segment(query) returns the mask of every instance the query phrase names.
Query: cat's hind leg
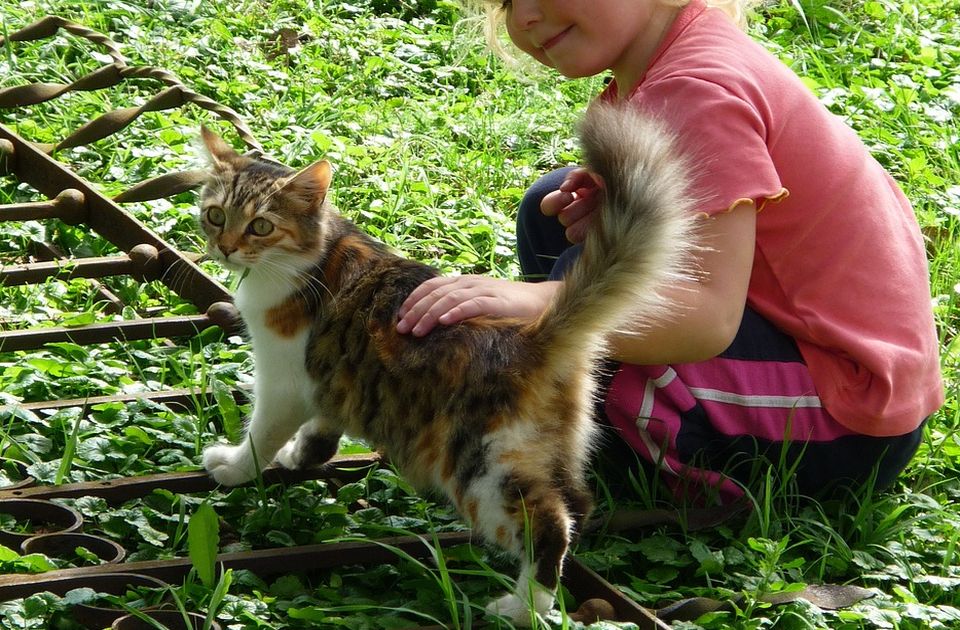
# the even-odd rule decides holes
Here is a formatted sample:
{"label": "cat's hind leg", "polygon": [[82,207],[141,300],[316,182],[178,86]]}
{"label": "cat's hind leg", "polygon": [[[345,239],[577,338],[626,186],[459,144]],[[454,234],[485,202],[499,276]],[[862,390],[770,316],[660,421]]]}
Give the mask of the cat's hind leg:
{"label": "cat's hind leg", "polygon": [[[515,477],[509,476],[497,484],[499,492],[481,494],[485,497],[475,502],[468,501],[466,509],[475,527],[483,536],[521,559],[521,569],[514,590],[490,603],[486,608],[489,612],[506,617],[519,626],[531,626],[531,611],[542,615],[552,609],[563,565],[578,518],[571,513],[561,490],[552,486],[546,479],[519,483]],[[500,497],[492,500],[485,499],[492,496]]]}
{"label": "cat's hind leg", "polygon": [[285,444],[276,455],[275,461],[286,469],[294,470],[319,466],[330,460],[337,453],[341,432],[332,428],[316,417],[301,426],[294,437]]}

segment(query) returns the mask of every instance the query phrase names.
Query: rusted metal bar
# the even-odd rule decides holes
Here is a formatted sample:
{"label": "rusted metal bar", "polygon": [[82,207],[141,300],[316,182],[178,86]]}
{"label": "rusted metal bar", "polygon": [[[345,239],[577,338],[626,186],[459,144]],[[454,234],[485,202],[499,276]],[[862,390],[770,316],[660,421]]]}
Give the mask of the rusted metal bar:
{"label": "rusted metal bar", "polygon": [[[259,575],[268,575],[291,572],[292,567],[299,571],[319,570],[348,565],[386,564],[396,562],[402,553],[417,559],[429,559],[435,551],[434,544],[442,548],[470,543],[472,538],[469,532],[439,533],[434,537],[403,536],[371,541],[342,542],[234,553],[220,554],[216,561],[226,569],[246,569]],[[0,575],[0,602],[28,596],[41,591],[49,591],[62,596],[69,590],[81,587],[96,588],[97,577],[118,572],[147,576],[172,583],[181,582],[191,568],[190,559],[179,558],[170,560],[137,562],[59,570],[37,575]]]}
{"label": "rusted metal bar", "polygon": [[90,91],[103,89],[115,86],[122,80],[121,71],[123,67],[120,61],[101,67],[69,84],[37,83],[9,87],[0,90],[0,108],[25,107],[51,100],[59,97],[71,91]]}
{"label": "rusted metal bar", "polygon": [[[120,52],[117,44],[108,37],[96,31],[58,16],[46,16],[41,19],[15,32],[9,34],[9,40],[14,42],[34,40],[51,37],[61,29],[85,38],[105,48],[110,57],[118,64],[125,64],[126,60]],[[6,43],[4,37],[0,36],[0,44]]]}
{"label": "rusted metal bar", "polygon": [[9,140],[0,138],[0,176],[9,174],[14,151],[14,146]]}
{"label": "rusted metal bar", "polygon": [[133,249],[129,255],[70,259],[60,259],[55,261],[35,263],[25,263],[0,267],[0,285],[9,286],[37,283],[53,278],[66,280],[76,278],[97,278],[110,276],[129,275],[145,281],[154,279],[158,272],[157,250],[146,244]]}
{"label": "rusted metal bar", "polygon": [[78,190],[71,188],[59,192],[55,198],[48,201],[23,203],[0,206],[0,221],[19,221],[53,219],[59,219],[71,225],[77,225],[85,221],[88,217],[88,210],[83,193]]}
{"label": "rusted metal bar", "polygon": [[[438,549],[473,543],[474,539],[470,532],[453,532],[426,536],[406,536],[369,540],[359,540],[221,554],[216,559],[222,569],[247,570],[261,576],[290,572],[291,566],[300,571],[313,571],[345,566],[393,563],[406,556],[419,560],[429,560]],[[48,591],[62,596],[72,589],[86,587],[96,590],[99,579],[115,581],[118,570],[133,577],[145,576],[171,583],[181,582],[193,565],[187,557],[167,560],[145,561],[58,570],[39,575],[0,575],[0,602],[28,596],[40,591]],[[631,601],[600,576],[571,556],[568,562],[564,583],[580,602],[593,598],[600,598],[612,605],[617,620],[636,623],[641,630],[669,630],[670,626],[660,620],[650,611]]]}
{"label": "rusted metal bar", "polygon": [[[61,327],[20,330],[0,332],[0,351],[5,352],[34,349],[39,348],[48,343],[70,342],[82,345],[170,337],[192,336],[209,327],[222,324],[208,314],[199,315],[144,319],[83,326],[72,328]],[[227,322],[223,322],[228,330],[232,325]]]}
{"label": "rusted metal bar", "polygon": [[[205,471],[158,474],[53,486],[42,485],[8,490],[0,490],[0,498],[34,499],[75,498],[90,496],[98,497],[112,503],[117,503],[147,495],[156,489],[165,489],[172,492],[188,494],[215,490],[219,486]],[[366,475],[370,467],[378,465],[382,459],[375,453],[338,456],[322,467],[294,471],[276,467],[265,468],[262,473],[264,483],[271,485],[279,483],[292,484],[308,480],[337,478],[346,481],[355,481]]]}
{"label": "rusted metal bar", "polygon": [[[103,312],[110,314],[121,313],[125,305],[123,301],[117,296],[95,279],[89,279],[90,286],[104,304],[103,308]],[[66,258],[60,250],[50,243],[46,242],[32,241],[28,246],[28,250],[31,256],[35,259],[43,261],[51,261]]]}
{"label": "rusted metal bar", "polygon": [[[33,411],[44,410],[54,411],[67,408],[78,407],[90,408],[96,405],[114,403],[125,403],[143,400],[162,405],[190,410],[194,409],[195,403],[208,404],[213,402],[213,393],[205,390],[172,389],[155,392],[140,392],[133,394],[91,397],[80,399],[64,399],[49,401],[29,402],[0,406],[0,410],[14,406]],[[241,387],[231,392],[239,403],[249,398],[249,388]]]}
{"label": "rusted metal bar", "polygon": [[627,597],[618,589],[573,556],[568,556],[564,569],[563,582],[577,598],[581,602],[594,598],[603,600],[611,605],[615,613],[615,620],[636,623],[641,630],[670,630],[670,626],[656,617],[653,613]]}
{"label": "rusted metal bar", "polygon": [[206,275],[195,264],[172,248],[144,225],[94,188],[33,145],[0,124],[0,151],[4,140],[10,143],[12,151],[3,150],[8,170],[19,179],[26,182],[48,197],[54,197],[68,189],[75,189],[81,193],[86,204],[87,214],[83,223],[127,253],[142,243],[157,249],[162,279],[170,288],[202,310],[217,302],[229,302],[231,298],[228,290],[215,280]]}

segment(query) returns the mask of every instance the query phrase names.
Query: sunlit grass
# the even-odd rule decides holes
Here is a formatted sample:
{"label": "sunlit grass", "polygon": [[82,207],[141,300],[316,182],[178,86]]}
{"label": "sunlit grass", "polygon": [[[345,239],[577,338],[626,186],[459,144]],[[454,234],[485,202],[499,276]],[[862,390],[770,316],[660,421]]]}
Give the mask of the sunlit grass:
{"label": "sunlit grass", "polygon": [[[525,188],[543,171],[578,161],[574,123],[603,81],[560,81],[550,75],[513,76],[456,22],[450,2],[243,1],[231,4],[168,0],[150,2],[35,0],[3,6],[0,32],[13,32],[49,12],[62,15],[115,38],[131,64],[169,68],[190,87],[240,112],[270,155],[297,167],[327,156],[335,165],[334,201],[375,237],[447,272],[516,277],[514,213]],[[960,538],[960,398],[958,394],[960,243],[960,1],[799,0],[764,9],[751,30],[798,73],[829,109],[853,126],[912,199],[926,239],[948,402],[928,423],[924,443],[894,490],[874,497],[865,492],[822,504],[801,501],[780,469],[760,474],[752,515],[710,530],[625,532],[585,538],[576,553],[646,606],[697,595],[721,598],[744,593],[748,604],[734,613],[716,614],[684,628],[919,628],[960,626]],[[502,588],[499,564],[471,552],[454,551],[445,564],[287,576],[269,582],[238,573],[221,612],[221,621],[245,627],[304,627],[327,622],[350,627],[381,627],[423,619],[406,609],[465,626],[482,617],[481,604]],[[198,447],[225,427],[236,432],[240,410],[221,399],[180,413],[142,402],[102,404],[85,416],[17,411],[0,413],[0,451],[21,457],[43,482],[196,468]],[[0,353],[0,390],[9,402],[178,387],[199,393],[249,380],[249,349],[241,340],[206,337],[172,345],[144,342],[86,348],[64,344],[32,353]],[[331,496],[323,484],[233,490],[215,499],[230,549],[297,544],[403,528],[420,535],[458,526],[450,514],[417,494],[390,471],[379,471]],[[205,110],[190,108],[146,115],[115,136],[86,147],[62,151],[57,157],[111,195],[142,179],[198,164],[195,139],[200,122],[214,126],[239,148],[239,137]],[[77,502],[92,523],[135,550],[135,560],[183,554],[185,518],[203,498],[160,494],[116,508],[94,499]],[[108,109],[139,105],[161,88],[156,81],[140,80],[108,90],[78,93],[29,109],[0,111],[0,122],[36,142],[54,142]],[[36,81],[69,83],[104,62],[102,52],[79,38],[62,35],[47,41],[18,43],[0,49],[0,87]],[[0,318],[56,322],[90,312],[103,319],[96,296],[76,283],[56,280],[32,289],[0,287]],[[765,590],[788,590],[806,582],[852,582],[876,589],[874,600],[835,614],[802,606],[766,607],[755,597]],[[48,240],[74,255],[103,255],[116,250],[79,228],[29,222],[3,225],[0,262],[20,261],[29,240]],[[630,504],[648,507],[666,506],[670,498],[654,475],[603,468],[596,481],[600,514]],[[132,213],[185,251],[200,252],[191,194],[170,201],[131,206]],[[113,279],[108,286],[136,310],[185,308],[171,291]],[[45,628],[63,605],[40,597],[0,607],[0,618],[20,627]],[[36,193],[6,177],[0,181],[0,203],[37,199]],[[267,54],[280,27],[300,34],[299,48],[274,56]]]}

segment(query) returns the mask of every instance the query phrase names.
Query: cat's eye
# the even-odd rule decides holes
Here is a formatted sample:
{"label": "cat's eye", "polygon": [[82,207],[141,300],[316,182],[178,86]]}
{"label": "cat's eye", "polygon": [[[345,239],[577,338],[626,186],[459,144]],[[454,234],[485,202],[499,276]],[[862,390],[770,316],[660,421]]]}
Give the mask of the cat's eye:
{"label": "cat's eye", "polygon": [[247,231],[258,236],[266,236],[273,232],[275,226],[269,220],[260,217],[253,220],[249,225]]}
{"label": "cat's eye", "polygon": [[206,211],[206,220],[211,224],[215,226],[220,227],[224,225],[226,220],[226,215],[224,210],[217,206],[211,206]]}

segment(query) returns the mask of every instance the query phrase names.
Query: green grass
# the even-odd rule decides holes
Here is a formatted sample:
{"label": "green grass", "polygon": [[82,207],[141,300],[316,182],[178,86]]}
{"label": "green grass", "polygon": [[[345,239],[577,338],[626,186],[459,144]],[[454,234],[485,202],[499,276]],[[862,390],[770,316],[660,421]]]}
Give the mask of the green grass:
{"label": "green grass", "polygon": [[[373,235],[444,271],[516,277],[514,214],[520,196],[540,172],[578,160],[573,124],[602,81],[560,81],[550,75],[517,77],[486,53],[448,1],[408,0],[206,3],[182,0],[150,2],[35,0],[2,4],[0,32],[12,32],[48,13],[62,15],[113,37],[131,63],[170,69],[188,86],[239,111],[271,156],[298,167],[326,155],[335,165],[335,203]],[[756,509],[749,518],[697,533],[664,529],[586,537],[576,554],[647,607],[693,595],[723,598],[744,593],[746,600],[736,612],[710,615],[682,628],[960,628],[960,399],[958,395],[960,243],[960,0],[885,2],[801,0],[766,9],[753,25],[754,34],[801,75],[826,104],[855,128],[911,198],[927,239],[933,293],[949,400],[930,422],[919,453],[891,492],[821,504],[800,502],[774,470],[755,496]],[[73,502],[90,524],[132,550],[132,560],[184,556],[188,551],[187,519],[208,499],[226,524],[219,537],[227,551],[410,531],[424,535],[460,527],[449,511],[416,494],[388,469],[339,490],[336,502],[325,484],[237,489],[204,497],[160,493],[113,508],[92,497]],[[348,627],[392,628],[431,618],[468,628],[482,618],[482,603],[503,588],[495,571],[510,568],[474,549],[454,549],[437,565],[404,562],[371,570],[350,567],[319,574],[294,574],[267,581],[237,571],[220,608],[220,621],[239,628]],[[8,409],[0,415],[0,453],[28,462],[30,473],[49,483],[197,468],[199,448],[227,426],[236,432],[239,409],[222,396],[190,410],[172,410],[141,402],[50,413]],[[0,353],[0,397],[10,402],[84,397],[172,387],[219,389],[250,381],[250,351],[242,340],[209,334],[172,346],[150,341],[89,347],[59,344],[31,353]],[[211,124],[239,147],[238,137],[203,109],[189,108],[145,115],[122,132],[93,146],[63,151],[58,158],[111,194],[146,177],[197,164],[196,136],[200,122]],[[132,308],[112,315],[84,282],[52,280],[36,287],[0,288],[0,322],[9,327],[129,318],[147,310],[191,311],[160,283],[105,281]],[[37,142],[51,142],[107,110],[141,104],[161,87],[153,80],[139,80],[108,90],[78,93],[25,110],[0,111],[0,123]],[[50,40],[19,43],[0,50],[0,87],[36,81],[69,82],[100,65],[87,41],[60,35]],[[115,249],[77,228],[58,223],[3,224],[0,261],[23,261],[29,240],[44,239],[75,255],[102,255]],[[855,583],[875,589],[876,597],[846,611],[823,612],[801,603],[769,608],[758,596],[809,582]],[[192,193],[129,208],[150,227],[186,251],[201,251]],[[620,470],[597,474],[601,512],[630,503],[652,506],[666,502],[658,481]],[[0,606],[0,626],[71,628],[63,600],[41,595]],[[301,34],[301,46],[278,56],[269,54],[274,33],[283,27]],[[0,179],[0,203],[37,199],[36,193],[9,178]],[[205,607],[212,591],[195,582],[184,586],[186,600]],[[28,571],[31,562],[4,561]]]}

